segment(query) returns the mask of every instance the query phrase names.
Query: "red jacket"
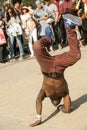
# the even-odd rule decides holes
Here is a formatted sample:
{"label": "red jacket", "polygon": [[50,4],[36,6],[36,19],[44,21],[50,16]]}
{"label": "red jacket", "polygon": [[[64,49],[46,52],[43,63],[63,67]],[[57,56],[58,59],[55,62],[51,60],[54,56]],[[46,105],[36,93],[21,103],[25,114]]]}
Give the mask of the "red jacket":
{"label": "red jacket", "polygon": [[53,56],[52,56],[48,53],[46,48],[50,43],[50,42],[49,38],[45,37],[42,38],[34,43],[33,48],[36,58],[40,66],[42,72],[53,73],[51,72],[63,73],[63,72],[67,67],[72,65],[80,59],[80,53],[79,46],[76,34],[75,29],[72,29],[68,28],[67,31],[68,37],[69,47],[70,47],[69,51],[62,53],[64,54],[60,54]]}
{"label": "red jacket", "polygon": [[70,1],[64,1],[59,7],[60,14],[64,13],[68,10],[66,9],[70,9],[71,11],[72,7],[72,0],[68,0]]}

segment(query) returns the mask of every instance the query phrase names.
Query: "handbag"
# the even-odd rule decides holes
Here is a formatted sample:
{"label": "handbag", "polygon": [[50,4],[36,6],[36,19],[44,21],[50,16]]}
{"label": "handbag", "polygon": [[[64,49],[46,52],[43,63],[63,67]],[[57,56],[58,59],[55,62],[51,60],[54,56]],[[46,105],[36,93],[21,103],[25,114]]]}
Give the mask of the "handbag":
{"label": "handbag", "polygon": [[3,30],[0,28],[0,46],[5,45],[7,43],[6,40]]}
{"label": "handbag", "polygon": [[54,21],[54,19],[52,18],[48,18],[47,21],[48,24],[52,24]]}
{"label": "handbag", "polygon": [[13,35],[13,36],[22,35],[23,32],[22,31],[21,25],[20,24],[15,22],[16,23],[12,23],[7,30],[7,32],[8,36]]}

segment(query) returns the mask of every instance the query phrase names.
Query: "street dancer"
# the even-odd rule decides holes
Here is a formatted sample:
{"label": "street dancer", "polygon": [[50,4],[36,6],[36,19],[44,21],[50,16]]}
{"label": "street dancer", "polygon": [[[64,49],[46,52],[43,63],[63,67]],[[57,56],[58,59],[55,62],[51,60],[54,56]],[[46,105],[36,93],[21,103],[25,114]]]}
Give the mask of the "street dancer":
{"label": "street dancer", "polygon": [[53,105],[57,107],[60,103],[62,98],[63,98],[63,104],[62,109],[61,107],[62,112],[66,113],[70,113],[71,105],[71,100],[69,94],[68,85],[65,79],[64,74],[65,69],[70,66],[76,63],[81,57],[79,46],[75,29],[75,23],[80,23],[75,21],[73,23],[69,21],[68,22],[68,17],[70,16],[67,16],[67,21],[66,19],[65,22],[65,26],[68,38],[69,47],[69,51],[62,53],[64,54],[60,54],[53,56],[52,56],[47,52],[47,48],[51,43],[50,39],[46,37],[44,37],[40,39],[34,43],[33,48],[36,58],[40,66],[42,74],[43,74],[43,81],[42,86],[36,100],[36,108],[37,116],[36,114],[37,121],[31,124],[30,123],[30,127],[33,127],[38,125],[41,124],[42,116],[42,101],[47,97],[49,97]]}

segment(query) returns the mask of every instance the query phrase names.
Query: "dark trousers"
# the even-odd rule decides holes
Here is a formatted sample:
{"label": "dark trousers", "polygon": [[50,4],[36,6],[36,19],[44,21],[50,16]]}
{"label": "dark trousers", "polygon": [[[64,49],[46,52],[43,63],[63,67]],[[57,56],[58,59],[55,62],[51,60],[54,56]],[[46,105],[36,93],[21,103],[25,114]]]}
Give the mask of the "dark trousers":
{"label": "dark trousers", "polygon": [[54,33],[55,38],[55,42],[58,44],[60,42],[60,38],[58,32],[58,22],[56,25],[53,21],[52,25]]}
{"label": "dark trousers", "polygon": [[8,53],[6,46],[7,45],[3,45],[1,46],[0,47],[0,62],[6,60]]}
{"label": "dark trousers", "polygon": [[61,20],[59,22],[59,26],[61,37],[62,44],[63,43],[67,42],[66,41],[66,37],[67,37],[65,28],[63,19],[61,17]]}

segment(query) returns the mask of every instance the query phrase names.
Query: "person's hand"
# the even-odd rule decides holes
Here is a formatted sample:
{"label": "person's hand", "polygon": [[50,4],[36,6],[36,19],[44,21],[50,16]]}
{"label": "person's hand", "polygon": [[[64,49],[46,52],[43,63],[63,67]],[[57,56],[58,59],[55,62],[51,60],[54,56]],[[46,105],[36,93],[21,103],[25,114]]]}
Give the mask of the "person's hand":
{"label": "person's hand", "polygon": [[37,121],[29,125],[29,127],[34,127],[41,124],[41,120],[37,120]]}
{"label": "person's hand", "polygon": [[57,22],[54,22],[54,25],[57,25]]}

